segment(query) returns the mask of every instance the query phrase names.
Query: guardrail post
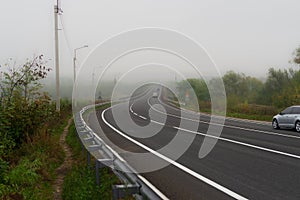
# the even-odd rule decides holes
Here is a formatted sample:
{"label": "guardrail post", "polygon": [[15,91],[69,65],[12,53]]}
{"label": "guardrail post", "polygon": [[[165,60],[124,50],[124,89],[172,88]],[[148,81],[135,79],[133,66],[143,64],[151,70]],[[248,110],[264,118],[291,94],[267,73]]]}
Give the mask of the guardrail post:
{"label": "guardrail post", "polygon": [[130,196],[134,194],[140,194],[140,186],[136,184],[136,185],[129,184],[127,185],[113,185],[112,187],[112,191],[113,195],[112,196],[113,200],[117,200],[121,198],[123,199],[124,198],[127,196]]}
{"label": "guardrail post", "polygon": [[96,164],[96,170],[95,168],[96,172],[96,184],[99,185],[100,185],[99,171],[99,166],[100,164],[98,159],[95,160]]}
{"label": "guardrail post", "polygon": [[78,135],[78,139],[80,143],[82,151],[82,155],[84,155],[84,149],[85,149],[82,141],[79,136],[79,133]]}
{"label": "guardrail post", "polygon": [[91,157],[89,151],[87,149],[87,161],[88,167],[90,167],[91,161]]}
{"label": "guardrail post", "polygon": [[79,140],[82,152],[82,156],[84,156],[84,152],[85,148],[83,142],[80,137],[78,133],[78,140]]}

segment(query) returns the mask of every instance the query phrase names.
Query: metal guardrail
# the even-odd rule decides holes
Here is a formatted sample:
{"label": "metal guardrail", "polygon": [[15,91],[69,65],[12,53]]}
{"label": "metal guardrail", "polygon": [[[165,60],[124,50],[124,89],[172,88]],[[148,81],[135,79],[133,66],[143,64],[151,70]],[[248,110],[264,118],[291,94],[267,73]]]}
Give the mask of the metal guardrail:
{"label": "metal guardrail", "polygon": [[[147,180],[133,170],[125,160],[115,151],[109,146],[88,126],[83,117],[83,114],[88,110],[96,106],[100,106],[108,103],[100,103],[100,104],[85,106],[81,111],[76,114],[75,119],[76,129],[82,145],[82,151],[87,150],[87,160],[89,167],[91,164],[91,155],[95,158],[96,162],[95,166],[96,176],[96,180],[97,184],[100,184],[99,169],[105,167],[109,166],[117,177],[120,179],[123,184],[121,185],[114,185],[112,188],[113,198],[114,200],[118,199],[123,198],[127,195],[133,195],[137,199],[149,199],[153,200],[160,199],[165,199],[165,197],[150,184]],[[101,155],[101,159],[98,159],[99,155]]]}

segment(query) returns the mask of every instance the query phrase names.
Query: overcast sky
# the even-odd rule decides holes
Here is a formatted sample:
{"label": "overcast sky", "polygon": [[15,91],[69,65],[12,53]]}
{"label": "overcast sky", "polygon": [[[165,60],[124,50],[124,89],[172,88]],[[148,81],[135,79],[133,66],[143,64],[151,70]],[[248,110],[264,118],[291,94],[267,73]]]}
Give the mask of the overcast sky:
{"label": "overcast sky", "polygon": [[[223,74],[229,70],[233,70],[254,76],[261,77],[265,76],[269,67],[282,68],[292,67],[288,62],[292,57],[292,53],[300,44],[300,0],[294,0],[159,0],[62,0],[62,6],[63,14],[60,21],[60,38],[62,75],[72,74],[72,50],[88,43],[89,47],[78,51],[78,61],[82,62],[91,50],[108,38],[123,31],[141,27],[160,27],[176,30],[189,36],[204,46]],[[35,0],[1,0],[0,23],[0,63],[4,64],[8,58],[14,58],[21,64],[25,59],[41,53],[52,60],[49,64],[53,66],[54,44],[54,25],[53,8],[55,1]]]}

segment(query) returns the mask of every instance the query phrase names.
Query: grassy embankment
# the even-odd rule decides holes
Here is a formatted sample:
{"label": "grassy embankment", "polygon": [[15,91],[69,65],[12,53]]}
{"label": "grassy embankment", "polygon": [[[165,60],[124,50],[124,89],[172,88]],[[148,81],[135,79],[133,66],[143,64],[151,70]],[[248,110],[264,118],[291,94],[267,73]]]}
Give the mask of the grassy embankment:
{"label": "grassy embankment", "polygon": [[[96,180],[95,173],[94,164],[90,168],[87,166],[86,155],[87,154],[83,155],[81,145],[77,135],[76,130],[74,123],[69,127],[69,132],[66,139],[67,144],[71,147],[74,161],[73,167],[72,168],[65,178],[63,188],[63,192],[62,197],[66,200],[77,200],[88,199],[112,199],[112,185],[118,183],[118,179],[109,168],[104,168],[100,169],[100,185],[96,185]],[[108,105],[96,107],[100,109],[107,107]],[[95,163],[94,159],[92,159],[91,163]]]}
{"label": "grassy embankment", "polygon": [[58,166],[60,166],[64,159],[64,152],[58,143],[62,132],[67,123],[67,119],[69,119],[71,115],[71,111],[70,105],[66,105],[62,111],[60,116],[56,116],[45,124],[38,133],[31,137],[31,139],[23,143],[11,153],[7,156],[5,160],[0,160],[0,199],[52,199],[53,191],[52,183],[56,177],[55,171]]}
{"label": "grassy embankment", "polygon": [[[30,142],[24,143],[8,157],[9,162],[0,161],[0,176],[2,180],[0,182],[0,199],[53,199],[53,183],[56,178],[56,169],[63,163],[65,155],[63,150],[59,144],[60,137],[68,120],[71,116],[71,109],[69,106],[68,109],[63,110],[60,115],[47,123],[44,130],[32,138]],[[73,163],[73,167],[67,174],[64,180],[62,197],[65,199],[112,199],[111,189],[113,184],[118,184],[118,179],[109,168],[104,168],[100,170],[100,179],[101,185],[96,185],[96,181],[94,168],[87,168],[86,157],[82,153],[80,142],[77,136],[75,125],[72,122],[66,140],[66,142],[72,150]]]}
{"label": "grassy embankment", "polygon": [[[243,119],[255,120],[262,121],[266,121],[270,122],[271,121],[273,116],[279,112],[281,110],[279,110],[272,106],[259,105],[253,104],[248,104],[244,103],[246,104],[240,104],[232,106],[228,106],[226,111],[226,115],[227,117],[231,117]],[[210,114],[211,112],[211,108],[209,103],[205,102],[199,102],[199,109],[201,112]],[[188,110],[196,110],[192,107],[189,107],[180,105],[177,101],[169,101],[173,106],[178,107],[182,107]],[[224,112],[219,114],[224,115]]]}

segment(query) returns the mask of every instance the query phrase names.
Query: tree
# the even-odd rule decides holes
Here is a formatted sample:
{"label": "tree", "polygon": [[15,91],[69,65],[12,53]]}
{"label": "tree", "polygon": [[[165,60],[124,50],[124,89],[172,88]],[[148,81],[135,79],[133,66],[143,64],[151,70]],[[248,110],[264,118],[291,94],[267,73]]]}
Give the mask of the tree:
{"label": "tree", "polygon": [[[33,99],[37,95],[39,95],[38,91],[41,87],[41,84],[39,82],[40,79],[44,79],[47,75],[47,73],[52,69],[45,66],[46,62],[43,61],[43,55],[35,57],[32,61],[27,60],[25,64],[20,67],[16,69],[15,67],[11,68],[9,65],[9,72],[3,73],[4,77],[2,78],[4,79],[1,85],[2,87],[2,91],[1,102],[9,105],[12,98],[14,94],[19,92],[21,96],[23,96],[25,101],[29,101]],[[7,102],[3,102],[4,99]]]}
{"label": "tree", "polygon": [[300,47],[296,49],[294,53],[294,57],[293,62],[297,64],[300,64]]}
{"label": "tree", "polygon": [[210,96],[209,93],[208,88],[205,81],[202,79],[188,79],[189,84],[190,84],[194,91],[199,101],[208,101],[210,100]]}
{"label": "tree", "polygon": [[9,149],[21,143],[21,141],[30,139],[30,135],[36,133],[41,124],[49,119],[53,113],[54,109],[50,106],[51,102],[48,95],[39,91],[41,87],[40,80],[45,78],[50,70],[50,68],[46,67],[46,62],[44,62],[42,54],[31,60],[27,60],[24,64],[17,68],[16,67],[12,67],[8,64],[6,65],[9,70],[3,73],[3,79],[0,84],[1,85],[0,110],[0,154],[4,154],[4,149]]}

